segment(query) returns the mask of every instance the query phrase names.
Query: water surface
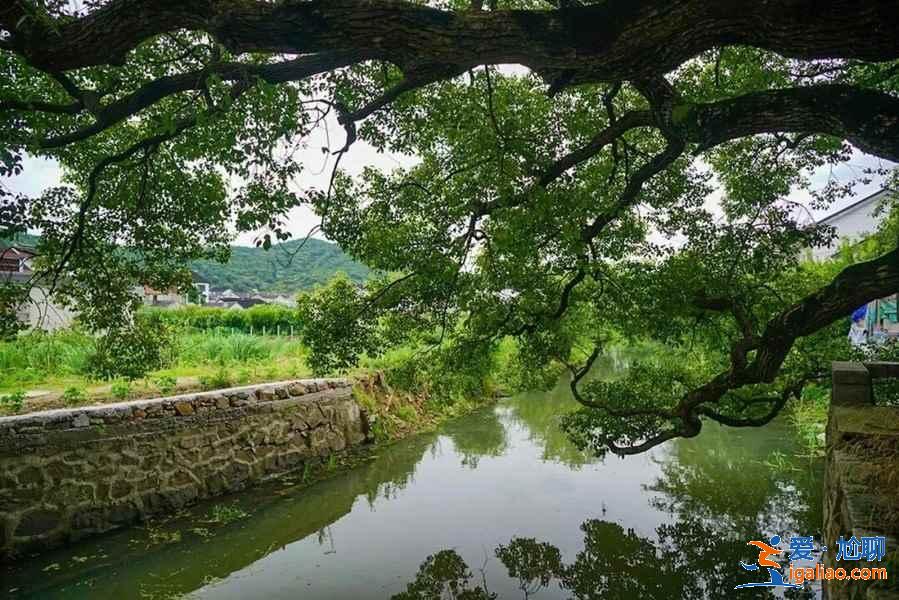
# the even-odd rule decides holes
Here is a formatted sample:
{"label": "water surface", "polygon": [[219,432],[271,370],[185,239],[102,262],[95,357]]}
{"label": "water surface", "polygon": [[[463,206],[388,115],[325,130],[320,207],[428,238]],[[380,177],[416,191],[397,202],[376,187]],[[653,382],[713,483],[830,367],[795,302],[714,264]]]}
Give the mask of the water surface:
{"label": "water surface", "polygon": [[[381,450],[375,458],[356,468],[299,491],[287,481],[201,505],[164,523],[131,528],[32,559],[3,571],[2,592],[13,598],[199,598],[215,600],[313,598],[344,599],[387,598],[405,591],[411,583],[417,591],[456,578],[458,585],[487,590],[503,598],[551,598],[735,598],[734,585],[764,578],[743,572],[738,563],[756,558],[746,541],[764,536],[821,535],[820,463],[798,456],[789,428],[776,422],[765,429],[727,430],[708,424],[697,439],[673,441],[645,455],[597,460],[574,449],[556,425],[558,415],[575,407],[566,387],[548,393],[521,395],[444,425],[439,431],[415,436]],[[215,505],[232,507],[248,515],[228,524],[208,522]],[[745,596],[764,597],[757,590]]]}

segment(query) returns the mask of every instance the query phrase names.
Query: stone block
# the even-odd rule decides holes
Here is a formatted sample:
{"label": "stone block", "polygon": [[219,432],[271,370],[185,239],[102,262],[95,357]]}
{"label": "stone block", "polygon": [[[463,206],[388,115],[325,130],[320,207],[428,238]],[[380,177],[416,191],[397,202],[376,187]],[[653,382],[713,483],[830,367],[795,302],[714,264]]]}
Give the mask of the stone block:
{"label": "stone block", "polygon": [[62,517],[61,511],[55,509],[39,507],[28,511],[21,517],[14,533],[15,537],[27,538],[44,535],[56,529],[61,525]]}
{"label": "stone block", "polygon": [[864,363],[864,366],[869,373],[872,379],[889,378],[899,378],[899,362],[870,361]]}
{"label": "stone block", "polygon": [[176,412],[181,416],[188,416],[193,415],[195,411],[193,405],[189,402],[177,402],[174,407]]}

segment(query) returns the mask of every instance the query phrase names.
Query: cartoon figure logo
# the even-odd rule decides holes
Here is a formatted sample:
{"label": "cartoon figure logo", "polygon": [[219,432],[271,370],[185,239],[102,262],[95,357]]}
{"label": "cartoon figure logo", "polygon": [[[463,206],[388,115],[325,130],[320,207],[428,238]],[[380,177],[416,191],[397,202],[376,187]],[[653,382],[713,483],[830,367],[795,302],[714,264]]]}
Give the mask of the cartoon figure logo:
{"label": "cartoon figure logo", "polygon": [[801,586],[785,582],[782,575],[779,570],[782,566],[768,557],[785,552],[774,547],[780,543],[780,537],[776,535],[770,538],[770,545],[760,541],[749,541],[747,545],[755,546],[760,550],[756,564],[746,564],[742,562],[740,564],[743,569],[749,571],[757,571],[762,567],[767,567],[769,575],[769,582],[749,583],[738,585],[734,589],[758,587],[771,587],[800,588]]}

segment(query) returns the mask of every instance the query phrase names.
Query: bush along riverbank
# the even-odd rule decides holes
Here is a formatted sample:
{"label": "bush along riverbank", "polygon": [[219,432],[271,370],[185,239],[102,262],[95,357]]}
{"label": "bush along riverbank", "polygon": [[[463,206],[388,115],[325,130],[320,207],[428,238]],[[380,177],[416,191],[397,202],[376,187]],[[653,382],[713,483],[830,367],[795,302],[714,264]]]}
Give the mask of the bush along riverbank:
{"label": "bush along riverbank", "polygon": [[451,400],[438,394],[431,393],[428,386],[416,389],[407,389],[391,385],[389,372],[382,370],[358,371],[354,377],[353,396],[363,412],[367,428],[368,443],[346,449],[317,464],[308,464],[299,472],[278,478],[278,485],[287,486],[284,490],[298,490],[343,473],[376,458],[381,449],[411,436],[433,430],[447,420],[465,415],[495,403],[501,394],[488,381],[479,395],[471,397],[457,396]]}

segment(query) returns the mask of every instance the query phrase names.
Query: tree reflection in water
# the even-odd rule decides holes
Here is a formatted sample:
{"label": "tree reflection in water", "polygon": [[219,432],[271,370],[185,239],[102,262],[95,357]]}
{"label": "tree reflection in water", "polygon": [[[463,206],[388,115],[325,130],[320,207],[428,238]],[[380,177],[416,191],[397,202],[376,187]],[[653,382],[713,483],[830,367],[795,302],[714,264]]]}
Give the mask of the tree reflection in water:
{"label": "tree reflection in water", "polygon": [[480,411],[474,414],[458,418],[446,424],[441,431],[452,439],[455,450],[462,458],[462,465],[473,469],[477,467],[481,457],[496,457],[502,455],[508,447],[507,430],[497,417],[494,411]]}
{"label": "tree reflection in water", "polygon": [[[654,483],[645,488],[650,503],[669,518],[655,529],[655,536],[645,537],[614,522],[593,519],[582,522],[583,547],[567,565],[557,547],[531,538],[515,538],[493,551],[526,600],[544,590],[576,599],[622,600],[626,599],[655,600],[683,598],[731,599],[736,585],[758,579],[758,574],[746,573],[737,564],[752,558],[746,542],[776,533],[787,538],[797,535],[813,535],[820,540],[820,463],[796,455],[784,438],[786,430],[777,426],[765,431],[734,432],[708,427],[701,440],[679,440],[656,458],[662,473]],[[486,565],[474,571],[455,550],[444,550],[427,558],[405,592],[393,596],[400,600],[464,599],[487,600],[498,596],[490,591],[489,580],[500,574],[487,572]],[[815,598],[815,590],[789,590],[786,595],[759,588],[752,597]],[[556,458],[566,455],[557,446]]]}

